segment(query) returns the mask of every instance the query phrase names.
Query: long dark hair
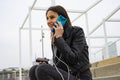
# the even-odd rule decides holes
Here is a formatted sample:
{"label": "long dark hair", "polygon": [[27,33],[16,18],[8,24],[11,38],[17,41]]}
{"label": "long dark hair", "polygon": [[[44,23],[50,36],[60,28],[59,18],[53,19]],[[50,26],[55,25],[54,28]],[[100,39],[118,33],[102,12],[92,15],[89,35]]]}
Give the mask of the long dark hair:
{"label": "long dark hair", "polygon": [[47,16],[48,11],[51,10],[57,13],[59,14],[57,15],[61,15],[65,17],[66,19],[67,17],[67,21],[64,27],[71,26],[71,22],[68,15],[66,10],[61,6],[59,5],[55,5],[57,6],[52,6],[47,9],[46,14]]}

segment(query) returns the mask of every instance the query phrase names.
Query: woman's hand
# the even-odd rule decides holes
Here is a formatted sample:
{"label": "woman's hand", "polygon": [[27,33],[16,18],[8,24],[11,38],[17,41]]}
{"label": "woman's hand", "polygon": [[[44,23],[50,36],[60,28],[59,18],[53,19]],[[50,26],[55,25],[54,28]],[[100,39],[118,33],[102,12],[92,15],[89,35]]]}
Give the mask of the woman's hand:
{"label": "woman's hand", "polygon": [[56,22],[54,28],[55,30],[55,34],[53,35],[57,38],[62,37],[62,36],[64,32],[64,30],[62,25],[59,21],[58,24]]}
{"label": "woman's hand", "polygon": [[39,64],[48,64],[46,62],[42,61],[40,61]]}

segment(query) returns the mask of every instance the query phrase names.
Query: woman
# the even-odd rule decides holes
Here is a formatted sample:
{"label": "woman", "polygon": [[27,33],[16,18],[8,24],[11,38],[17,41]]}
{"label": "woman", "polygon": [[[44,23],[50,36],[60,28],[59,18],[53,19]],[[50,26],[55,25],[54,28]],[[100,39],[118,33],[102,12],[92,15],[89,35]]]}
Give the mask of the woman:
{"label": "woman", "polygon": [[[42,64],[38,66],[33,66],[30,70],[30,80],[80,80],[92,80],[92,76],[90,71],[89,56],[88,58],[89,53],[88,50],[88,46],[86,42],[85,36],[82,28],[74,26],[71,25],[71,22],[65,9],[61,6],[57,5],[58,6],[53,6],[49,7],[47,11],[46,10],[46,15],[47,23],[51,31],[52,50],[53,52],[53,66],[49,64]],[[59,15],[63,15],[62,16],[67,19],[66,20],[65,24],[61,24],[63,23],[58,21],[56,25],[56,21],[58,20]],[[46,79],[45,77],[46,75]]]}

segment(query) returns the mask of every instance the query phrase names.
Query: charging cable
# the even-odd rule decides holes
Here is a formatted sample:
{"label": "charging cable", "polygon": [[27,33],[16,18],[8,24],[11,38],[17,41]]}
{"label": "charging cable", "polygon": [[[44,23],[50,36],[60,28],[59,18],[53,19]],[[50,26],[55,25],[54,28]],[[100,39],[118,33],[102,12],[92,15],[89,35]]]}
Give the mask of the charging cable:
{"label": "charging cable", "polygon": [[[69,80],[70,76],[70,71],[69,67],[66,63],[56,56],[55,52],[53,50],[54,57],[52,58],[56,58],[55,57],[61,62],[64,64],[65,64],[66,68],[67,66],[68,74],[68,79],[66,80]],[[62,74],[58,69],[55,63],[54,62],[53,60],[53,64],[60,75],[63,80],[64,80],[64,78]],[[55,45],[53,43],[53,49],[55,49]]]}

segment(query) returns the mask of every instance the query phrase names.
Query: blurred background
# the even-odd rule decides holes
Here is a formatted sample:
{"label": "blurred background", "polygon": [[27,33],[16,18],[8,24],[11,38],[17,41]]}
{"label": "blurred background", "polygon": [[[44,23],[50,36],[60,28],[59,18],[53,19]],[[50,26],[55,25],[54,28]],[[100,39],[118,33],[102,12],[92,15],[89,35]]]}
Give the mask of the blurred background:
{"label": "blurred background", "polygon": [[85,33],[87,42],[89,46],[89,56],[91,64],[115,57],[120,56],[120,0],[43,0],[13,0],[2,0],[4,1],[0,1],[0,30],[0,67],[1,71],[4,69],[17,69],[21,70],[21,68],[29,69],[35,62],[36,58],[41,57],[45,57],[51,59],[52,59],[51,43],[50,38],[50,32],[48,27],[46,23],[46,17],[45,15],[46,9],[52,5],[60,5],[64,7],[67,11],[72,22],[72,25],[82,27]]}

